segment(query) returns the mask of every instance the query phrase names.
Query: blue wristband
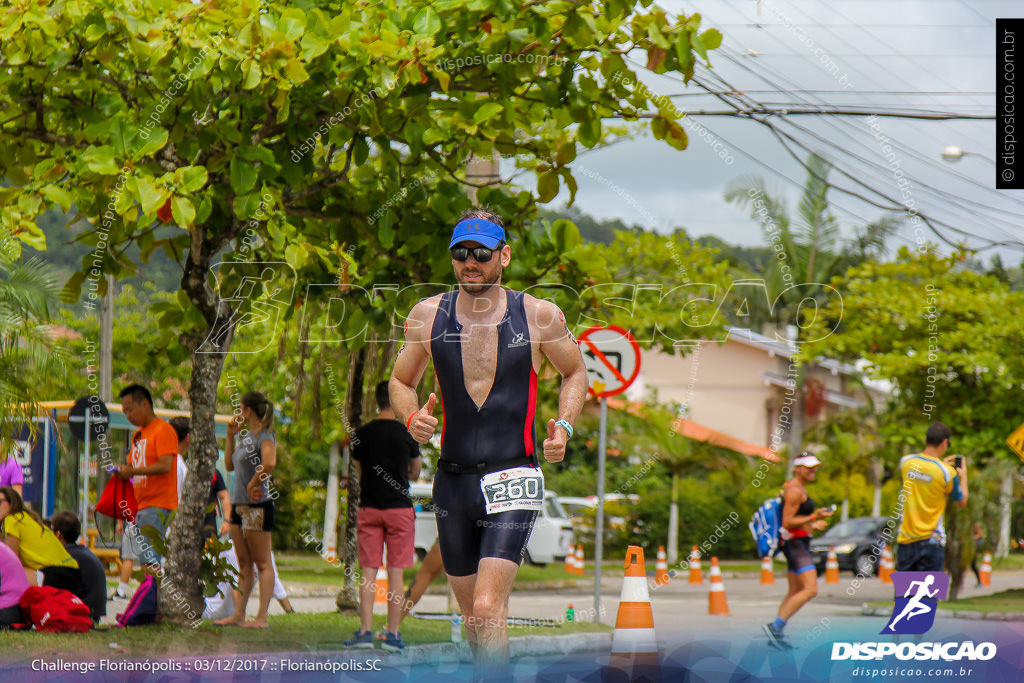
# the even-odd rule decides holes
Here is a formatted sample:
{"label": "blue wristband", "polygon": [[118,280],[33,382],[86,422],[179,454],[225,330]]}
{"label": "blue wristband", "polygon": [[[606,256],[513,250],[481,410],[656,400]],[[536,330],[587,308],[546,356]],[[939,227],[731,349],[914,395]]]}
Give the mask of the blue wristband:
{"label": "blue wristband", "polygon": [[574,431],[572,425],[567,421],[563,419],[559,419],[555,424],[564,428],[567,432],[569,439],[573,436]]}

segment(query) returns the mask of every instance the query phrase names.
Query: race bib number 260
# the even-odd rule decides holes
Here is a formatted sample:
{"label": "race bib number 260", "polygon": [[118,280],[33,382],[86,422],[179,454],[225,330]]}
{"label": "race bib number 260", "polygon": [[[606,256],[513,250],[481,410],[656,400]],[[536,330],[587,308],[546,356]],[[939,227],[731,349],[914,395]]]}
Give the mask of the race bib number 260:
{"label": "race bib number 260", "polygon": [[485,500],[486,515],[513,510],[541,510],[544,502],[544,483],[542,471],[537,468],[523,466],[491,473],[483,476],[480,484]]}

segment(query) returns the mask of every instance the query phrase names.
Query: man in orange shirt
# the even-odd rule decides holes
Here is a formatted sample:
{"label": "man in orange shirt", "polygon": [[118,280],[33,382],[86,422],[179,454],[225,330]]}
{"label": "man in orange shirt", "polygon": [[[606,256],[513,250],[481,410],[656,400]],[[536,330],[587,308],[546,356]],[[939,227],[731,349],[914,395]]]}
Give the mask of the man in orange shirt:
{"label": "man in orange shirt", "polygon": [[178,506],[177,475],[176,470],[177,464],[178,442],[176,432],[167,422],[155,415],[150,392],[144,386],[133,384],[120,391],[123,412],[128,421],[139,428],[134,434],[128,464],[119,468],[116,475],[123,479],[132,479],[139,510],[135,525],[127,527],[126,532],[136,534],[140,562],[153,572],[158,568],[161,558],[148,539],[138,537],[149,526],[153,527],[157,536],[164,537],[168,515]]}

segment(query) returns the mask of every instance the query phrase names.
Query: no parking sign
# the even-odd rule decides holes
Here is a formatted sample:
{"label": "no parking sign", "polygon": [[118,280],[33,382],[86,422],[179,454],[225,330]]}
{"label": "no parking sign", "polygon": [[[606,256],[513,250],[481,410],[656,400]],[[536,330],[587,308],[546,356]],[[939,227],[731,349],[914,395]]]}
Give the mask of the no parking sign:
{"label": "no parking sign", "polygon": [[588,374],[590,393],[599,398],[616,395],[625,391],[637,378],[640,368],[640,349],[637,342],[628,331],[618,326],[611,325],[604,327],[591,327],[578,337]]}

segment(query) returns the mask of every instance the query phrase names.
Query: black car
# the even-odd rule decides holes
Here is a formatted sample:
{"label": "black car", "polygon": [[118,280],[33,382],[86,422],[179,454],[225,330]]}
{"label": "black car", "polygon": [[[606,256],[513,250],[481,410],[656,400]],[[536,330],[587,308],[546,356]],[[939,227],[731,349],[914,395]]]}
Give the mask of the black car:
{"label": "black car", "polygon": [[[868,576],[876,574],[878,569],[883,545],[887,543],[893,548],[897,530],[895,521],[887,517],[857,517],[832,525],[821,536],[811,539],[811,552],[818,574],[824,573],[829,547],[835,547],[839,567],[841,571],[848,570],[854,574]],[[891,521],[892,529],[887,536],[883,538],[883,531]]]}

